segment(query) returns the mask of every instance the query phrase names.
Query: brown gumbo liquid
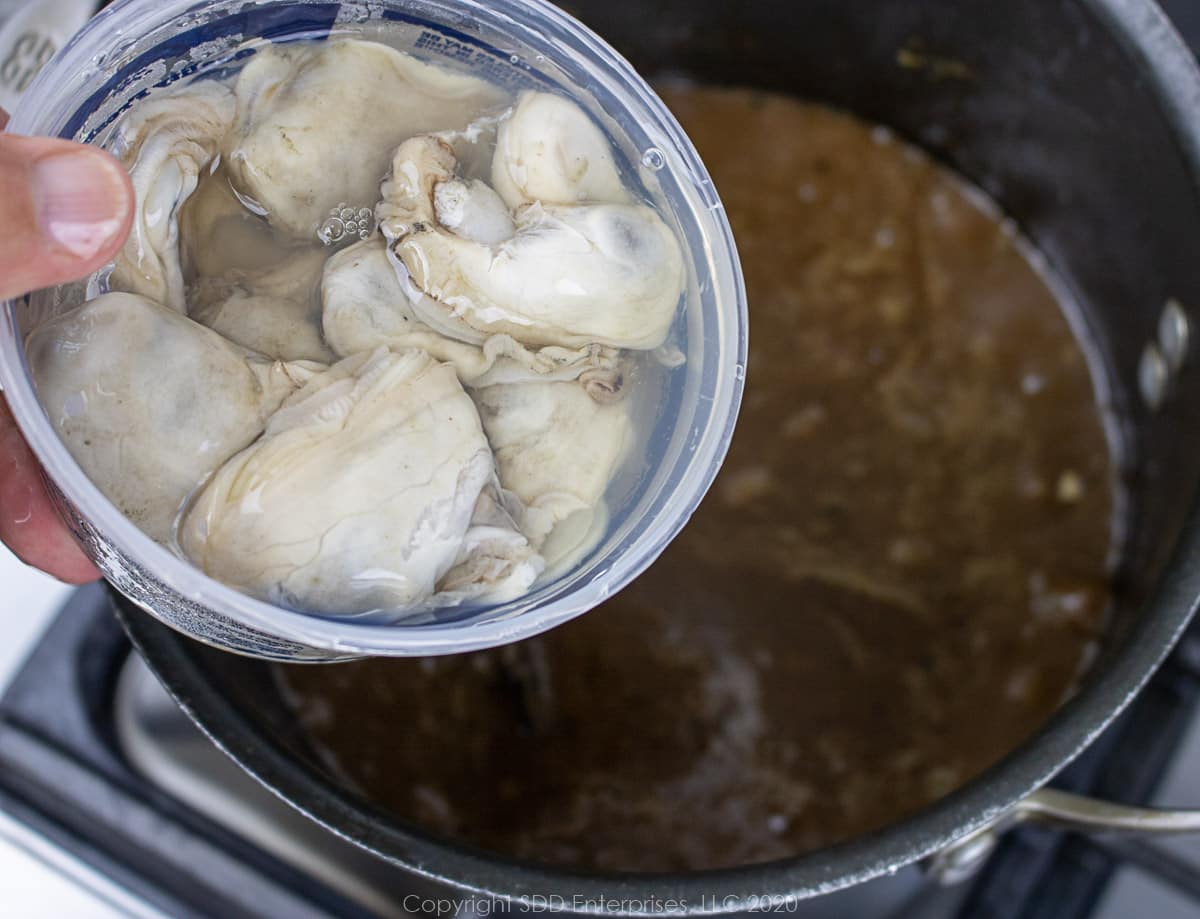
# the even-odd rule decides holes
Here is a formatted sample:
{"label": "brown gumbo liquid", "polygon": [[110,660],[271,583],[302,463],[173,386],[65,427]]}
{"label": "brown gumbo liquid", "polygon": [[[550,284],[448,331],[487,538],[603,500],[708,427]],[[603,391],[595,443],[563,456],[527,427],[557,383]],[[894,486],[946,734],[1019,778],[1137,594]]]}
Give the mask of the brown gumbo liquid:
{"label": "brown gumbo liquid", "polygon": [[685,531],[648,573],[597,611],[523,645],[463,657],[279,670],[300,719],[335,774],[391,811],[439,833],[526,859],[601,869],[670,870],[733,865],[810,851],[896,821],[966,781],[1023,741],[1065,697],[1103,626],[1113,501],[1111,461],[1084,353],[1048,286],[996,214],[962,181],[881,130],[819,107],[746,91],[683,89],[666,94],[713,174],[732,222],[746,274],[751,314],[751,349],[745,399],[731,453],[713,490]]}

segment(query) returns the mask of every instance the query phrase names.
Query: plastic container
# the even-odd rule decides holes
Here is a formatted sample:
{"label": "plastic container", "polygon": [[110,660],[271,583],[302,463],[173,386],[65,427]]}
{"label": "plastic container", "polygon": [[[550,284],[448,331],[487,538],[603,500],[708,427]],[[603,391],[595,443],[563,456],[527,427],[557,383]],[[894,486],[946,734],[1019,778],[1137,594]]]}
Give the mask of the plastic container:
{"label": "plastic container", "polygon": [[375,39],[386,29],[387,43],[425,60],[479,74],[506,88],[559,88],[591,111],[677,232],[690,262],[686,301],[670,340],[686,353],[686,365],[671,374],[645,458],[599,544],[574,566],[513,603],[460,611],[437,623],[380,625],[301,613],[261,602],[213,580],[142,533],[87,479],[51,427],[32,386],[21,343],[35,321],[74,302],[45,292],[5,303],[0,314],[0,382],[19,425],[44,466],[58,509],[107,578],[118,590],[165,623],[204,642],[254,656],[291,660],[326,660],[367,655],[426,655],[474,650],[532,636],[587,611],[632,580],[654,560],[684,525],[711,483],[728,447],[742,391],[747,331],[745,295],[732,237],[720,201],[693,147],[673,117],[629,64],[599,38],[555,7],[536,0],[372,0],[364,3],[124,0],[99,13],[43,70],[13,114],[9,131],[101,142],[119,113],[146,88],[235,63],[237,48],[255,37],[271,41],[323,37],[332,31]]}

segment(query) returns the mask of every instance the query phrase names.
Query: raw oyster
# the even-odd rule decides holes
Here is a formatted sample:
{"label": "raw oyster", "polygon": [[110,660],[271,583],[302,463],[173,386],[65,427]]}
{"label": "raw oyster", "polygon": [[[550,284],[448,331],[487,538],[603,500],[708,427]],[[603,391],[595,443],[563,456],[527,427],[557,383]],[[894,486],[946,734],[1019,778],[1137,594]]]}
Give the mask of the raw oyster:
{"label": "raw oyster", "polygon": [[27,355],[41,401],[61,437],[86,474],[119,509],[154,540],[168,542],[175,518],[188,495],[220,464],[255,439],[265,427],[268,417],[292,391],[323,366],[305,362],[286,364],[254,357],[179,313],[143,297],[111,292],[88,302],[39,327],[27,338]]}
{"label": "raw oyster", "polygon": [[501,105],[505,94],[487,82],[426,63],[376,42],[337,38],[327,42],[300,46],[272,46],[260,49],[241,71],[235,85],[238,107],[237,121],[225,144],[225,164],[236,190],[259,206],[274,227],[299,238],[311,239],[331,208],[343,203],[358,207],[375,201],[380,177],[387,172],[390,152],[402,141],[416,134],[460,127],[490,105]]}
{"label": "raw oyster", "polygon": [[[620,383],[617,351],[601,346],[528,348],[509,335],[494,335],[472,344],[442,335],[419,318],[411,300],[424,297],[410,285],[404,290],[389,259],[383,239],[376,237],[343,250],[327,260],[322,281],[323,325],[326,342],[340,355],[347,356],[382,345],[397,348],[420,347],[437,359],[453,364],[463,384],[476,387],[526,380],[571,380],[586,374],[590,386],[597,390]],[[436,313],[436,307],[426,306],[425,314]]]}
{"label": "raw oyster", "polygon": [[632,439],[626,401],[599,403],[577,382],[552,382],[497,385],[472,393],[494,455],[501,485],[520,501],[517,524],[535,546],[541,546],[553,529],[573,514],[593,515]]}
{"label": "raw oyster", "polygon": [[[495,478],[492,457],[475,408],[450,367],[415,349],[394,353],[382,348],[347,358],[311,380],[273,415],[261,439],[224,464],[204,489],[184,518],[179,541],[186,554],[208,573],[255,596],[298,609],[345,615],[385,610],[408,611],[434,604],[442,577],[470,560],[464,551],[481,496]],[[527,588],[540,570],[540,559],[510,525],[507,533],[475,533],[507,562],[452,579],[456,600],[466,595],[486,597],[492,585],[506,595],[518,584]]]}
{"label": "raw oyster", "polygon": [[476,344],[490,335],[506,334],[527,345],[583,346],[596,343],[621,348],[652,349],[662,344],[673,321],[684,283],[682,256],[675,236],[653,209],[640,205],[612,204],[550,205],[534,201],[513,212],[513,236],[491,245],[455,233],[445,221],[458,219],[464,206],[438,214],[438,187],[451,182],[457,197],[470,199],[478,189],[455,176],[456,160],[450,146],[433,136],[419,136],[401,144],[394,155],[391,177],[384,185],[377,215],[392,252],[413,284],[427,296],[412,304],[418,317],[443,334]]}
{"label": "raw oyster", "polygon": [[540,92],[526,92],[521,94],[510,116],[500,122],[492,164],[492,185],[508,207],[514,209],[533,202],[561,205],[588,203],[631,203],[631,198],[621,181],[610,144],[599,128],[578,105],[558,95]]}
{"label": "raw oyster", "polygon": [[140,102],[121,125],[114,147],[129,171],[136,195],[137,209],[131,232],[115,263],[108,281],[110,289],[140,294],[180,312],[185,312],[184,280],[180,262],[178,214],[181,207],[196,188],[201,170],[209,164],[235,116],[235,97],[225,85],[212,81],[202,81]]}

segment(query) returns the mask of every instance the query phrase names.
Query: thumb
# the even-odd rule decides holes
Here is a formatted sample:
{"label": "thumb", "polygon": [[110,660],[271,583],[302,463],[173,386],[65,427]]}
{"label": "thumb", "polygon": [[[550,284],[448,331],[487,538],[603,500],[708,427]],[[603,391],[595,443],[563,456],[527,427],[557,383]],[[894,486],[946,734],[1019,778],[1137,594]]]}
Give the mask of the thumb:
{"label": "thumb", "polygon": [[111,155],[101,149],[55,139],[0,134],[0,226],[5,229],[0,241],[0,299],[10,298],[34,289],[84,277],[113,258],[128,233],[133,218],[134,194],[127,173]]}

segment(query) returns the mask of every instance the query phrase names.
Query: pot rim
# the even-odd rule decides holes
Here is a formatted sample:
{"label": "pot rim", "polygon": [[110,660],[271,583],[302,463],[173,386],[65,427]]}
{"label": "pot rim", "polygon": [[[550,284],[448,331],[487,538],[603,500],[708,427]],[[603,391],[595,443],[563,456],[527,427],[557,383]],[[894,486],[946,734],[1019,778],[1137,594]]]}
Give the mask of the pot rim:
{"label": "pot rim", "polygon": [[[116,608],[134,644],[177,702],[214,743],[275,794],[330,831],[423,878],[453,887],[464,894],[507,900],[555,896],[592,900],[574,913],[633,916],[725,914],[822,895],[884,875],[919,860],[984,827],[1049,780],[1097,738],[1143,687],[1185,630],[1200,600],[1200,554],[1200,499],[1192,507],[1164,575],[1125,644],[1098,675],[1060,709],[1035,736],[966,785],[905,820],[873,833],[803,856],[741,867],[675,874],[598,874],[539,866],[443,840],[404,825],[367,802],[328,783],[317,771],[288,757],[273,741],[264,745],[260,733],[199,672],[185,638],[129,606]],[[1145,74],[1200,195],[1200,66],[1165,14],[1153,0],[1079,0],[1083,6],[1109,28]],[[668,899],[688,904],[674,911],[661,908]]]}

